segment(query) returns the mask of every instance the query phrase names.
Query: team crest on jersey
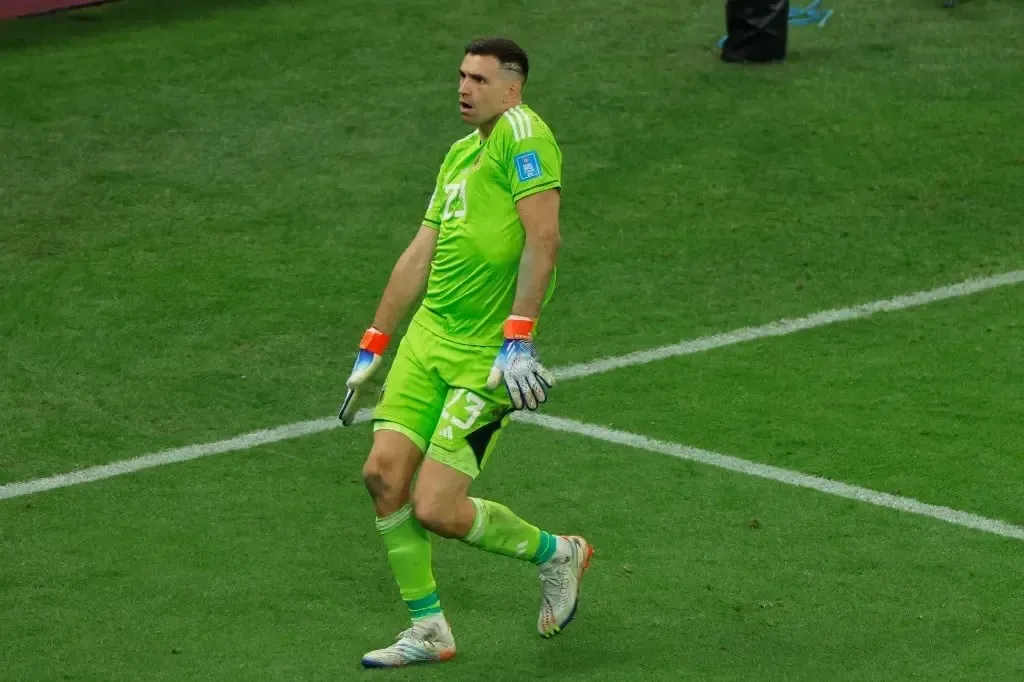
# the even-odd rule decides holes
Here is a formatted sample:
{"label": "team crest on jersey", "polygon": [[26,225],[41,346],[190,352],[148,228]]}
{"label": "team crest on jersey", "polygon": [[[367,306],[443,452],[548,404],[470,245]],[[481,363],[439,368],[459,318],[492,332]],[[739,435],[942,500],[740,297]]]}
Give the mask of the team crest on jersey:
{"label": "team crest on jersey", "polygon": [[517,155],[514,159],[519,181],[524,182],[541,177],[542,173],[540,163],[536,151],[529,151]]}

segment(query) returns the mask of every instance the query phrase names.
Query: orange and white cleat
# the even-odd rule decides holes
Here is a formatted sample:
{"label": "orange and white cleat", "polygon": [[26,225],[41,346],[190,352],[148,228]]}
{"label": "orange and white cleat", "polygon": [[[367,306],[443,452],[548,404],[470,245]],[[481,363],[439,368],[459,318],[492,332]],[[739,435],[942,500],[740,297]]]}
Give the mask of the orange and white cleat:
{"label": "orange and white cleat", "polygon": [[540,579],[542,583],[542,599],[538,623],[538,631],[542,637],[549,638],[563,631],[566,626],[574,620],[579,603],[581,583],[585,573],[589,568],[594,549],[584,538],[576,536],[559,536],[557,553],[547,562],[540,565]]}
{"label": "orange and white cleat", "polygon": [[456,653],[454,638],[446,620],[441,615],[414,622],[412,626],[399,634],[396,642],[389,647],[369,652],[362,657],[361,664],[367,668],[383,668],[400,667],[414,664],[449,661],[455,657]]}

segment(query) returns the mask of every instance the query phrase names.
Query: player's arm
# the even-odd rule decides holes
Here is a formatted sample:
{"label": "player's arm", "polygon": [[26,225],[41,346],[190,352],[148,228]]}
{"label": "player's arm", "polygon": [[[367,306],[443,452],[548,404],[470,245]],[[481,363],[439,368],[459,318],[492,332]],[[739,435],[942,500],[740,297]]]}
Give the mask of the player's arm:
{"label": "player's arm", "polygon": [[396,262],[377,308],[372,326],[366,330],[360,342],[359,351],[346,384],[347,391],[339,411],[339,418],[345,426],[352,424],[356,416],[357,400],[363,386],[380,365],[392,333],[424,291],[437,240],[438,230],[425,222]]}
{"label": "player's arm", "polygon": [[441,202],[439,188],[442,176],[439,172],[423,221],[417,233],[395,263],[376,310],[372,325],[364,332],[359,345],[359,351],[346,384],[347,390],[339,412],[339,418],[345,426],[350,425],[356,419],[357,399],[364,385],[380,365],[394,331],[423,293],[429,276],[431,265],[436,247],[441,219]]}
{"label": "player's arm", "polygon": [[532,342],[533,328],[538,317],[556,264],[560,241],[558,214],[560,203],[560,191],[554,187],[524,197],[515,204],[525,232],[525,242],[519,265],[516,294],[511,313],[504,325],[505,342],[496,359],[487,383],[488,388],[495,389],[503,379],[515,409],[527,408],[533,410],[547,400],[547,389],[554,385],[554,375],[542,365]]}
{"label": "player's arm", "polygon": [[524,232],[525,242],[519,265],[516,294],[511,311],[504,325],[505,341],[495,360],[486,386],[494,390],[503,380],[514,407],[534,409],[547,400],[547,389],[554,384],[554,375],[542,365],[532,340],[534,327],[539,316],[555,267],[561,242],[559,226],[561,175],[561,154],[552,137],[534,137],[529,120],[518,119],[518,125],[505,128],[505,162],[509,185]]}
{"label": "player's arm", "polygon": [[525,243],[519,265],[516,298],[511,312],[513,316],[536,319],[539,315],[556,264],[561,241],[559,225],[560,191],[556,189],[547,189],[520,199],[515,205],[525,232]]}
{"label": "player's arm", "polygon": [[438,230],[434,227],[424,224],[398,259],[393,268],[378,305],[373,321],[372,327],[386,335],[390,336],[405,317],[412,306],[422,295],[428,278],[438,236]]}

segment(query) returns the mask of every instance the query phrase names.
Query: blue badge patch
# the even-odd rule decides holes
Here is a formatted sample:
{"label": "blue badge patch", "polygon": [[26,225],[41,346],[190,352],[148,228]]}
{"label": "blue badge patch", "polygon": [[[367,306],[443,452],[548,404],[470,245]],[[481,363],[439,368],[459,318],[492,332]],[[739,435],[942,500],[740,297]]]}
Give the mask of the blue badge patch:
{"label": "blue badge patch", "polygon": [[542,173],[538,157],[536,151],[529,151],[518,155],[514,158],[519,182],[524,182],[541,177]]}

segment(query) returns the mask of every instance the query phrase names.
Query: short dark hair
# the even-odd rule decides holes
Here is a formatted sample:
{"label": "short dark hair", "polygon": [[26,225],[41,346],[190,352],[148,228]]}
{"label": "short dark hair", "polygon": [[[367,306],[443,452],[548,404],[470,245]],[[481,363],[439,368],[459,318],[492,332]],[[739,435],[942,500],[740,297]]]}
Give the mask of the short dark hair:
{"label": "short dark hair", "polygon": [[529,61],[526,52],[514,41],[504,38],[477,38],[470,42],[465,49],[466,55],[493,56],[498,60],[501,69],[519,73],[525,83],[529,73]]}

